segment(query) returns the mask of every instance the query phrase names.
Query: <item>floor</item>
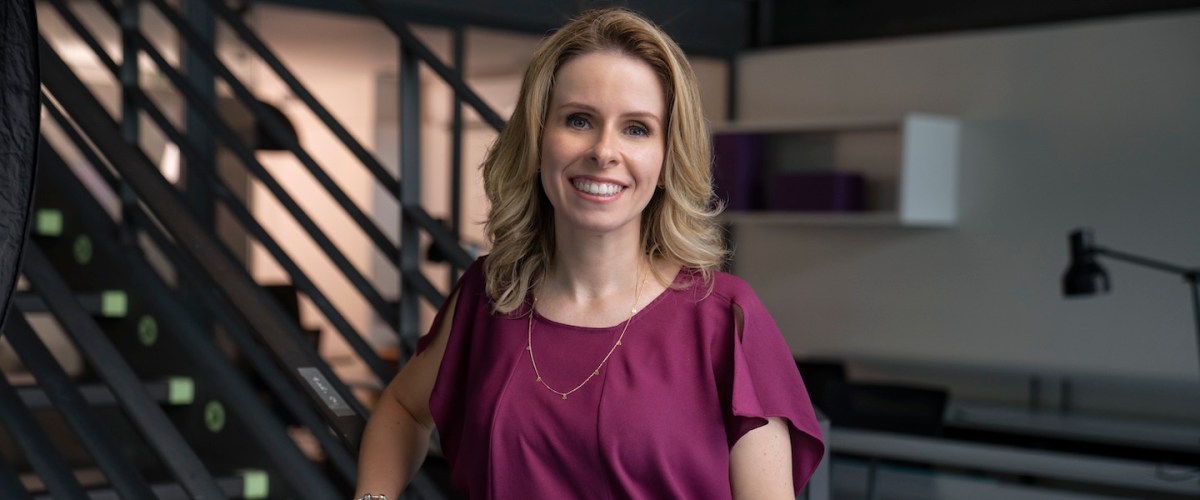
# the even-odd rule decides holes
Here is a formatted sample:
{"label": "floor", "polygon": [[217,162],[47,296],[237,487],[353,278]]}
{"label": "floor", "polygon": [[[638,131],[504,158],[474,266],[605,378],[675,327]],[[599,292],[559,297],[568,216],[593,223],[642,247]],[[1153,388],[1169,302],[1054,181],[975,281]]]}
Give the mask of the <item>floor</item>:
{"label": "floor", "polygon": [[[873,500],[1090,500],[1102,500],[1124,498],[1050,489],[1001,481],[990,478],[934,471],[920,468],[883,464],[876,468]],[[869,478],[869,463],[863,460],[835,458],[832,464],[833,500],[856,500],[868,498]]]}

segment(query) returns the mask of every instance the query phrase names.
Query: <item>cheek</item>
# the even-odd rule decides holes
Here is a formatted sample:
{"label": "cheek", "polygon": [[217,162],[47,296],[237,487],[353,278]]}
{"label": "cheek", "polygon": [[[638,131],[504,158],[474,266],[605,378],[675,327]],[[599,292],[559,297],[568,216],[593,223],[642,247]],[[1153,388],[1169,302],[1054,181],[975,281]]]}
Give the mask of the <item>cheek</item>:
{"label": "cheek", "polygon": [[642,155],[639,159],[639,164],[641,167],[642,175],[657,184],[662,179],[665,172],[665,157],[661,151],[652,151]]}
{"label": "cheek", "polygon": [[541,158],[539,166],[543,172],[562,168],[563,164],[568,161],[570,145],[553,133],[547,132],[542,141],[541,150]]}

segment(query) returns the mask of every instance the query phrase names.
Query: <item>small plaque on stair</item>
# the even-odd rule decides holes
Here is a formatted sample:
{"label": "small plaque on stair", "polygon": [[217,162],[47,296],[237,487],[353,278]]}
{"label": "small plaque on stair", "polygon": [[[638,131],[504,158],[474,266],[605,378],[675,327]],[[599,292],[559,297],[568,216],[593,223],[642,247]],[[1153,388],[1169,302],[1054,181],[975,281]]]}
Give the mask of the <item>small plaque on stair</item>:
{"label": "small plaque on stair", "polygon": [[297,369],[310,386],[321,398],[330,410],[337,416],[345,416],[354,415],[354,412],[344,400],[328,382],[324,375],[317,369],[313,367],[302,367]]}

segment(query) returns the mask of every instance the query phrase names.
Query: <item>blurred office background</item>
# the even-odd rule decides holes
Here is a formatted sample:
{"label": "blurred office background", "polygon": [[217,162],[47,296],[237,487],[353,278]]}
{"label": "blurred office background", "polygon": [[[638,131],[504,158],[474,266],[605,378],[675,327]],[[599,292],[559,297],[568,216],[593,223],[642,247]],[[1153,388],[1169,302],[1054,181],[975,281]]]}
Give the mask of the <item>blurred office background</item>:
{"label": "blurred office background", "polygon": [[[140,488],[114,480],[124,459],[158,497],[191,497],[208,490],[180,478],[205,474],[227,496],[283,498],[349,494],[355,430],[469,258],[488,251],[481,223],[486,209],[477,167],[514,105],[524,66],[543,34],[585,8],[622,4],[645,13],[678,39],[701,80],[705,110],[719,143],[716,167],[729,203],[730,269],[752,285],[774,316],[826,421],[831,455],[805,495],[809,498],[1195,498],[1200,495],[1200,329],[1192,287],[1181,275],[1094,255],[1108,273],[1112,291],[1088,299],[1062,296],[1071,230],[1090,227],[1097,244],[1192,270],[1200,263],[1200,1],[1023,2],[991,5],[955,2],[712,1],[609,2],[97,0],[37,1],[44,86],[43,153],[30,245],[51,265],[24,273],[15,308],[118,439],[118,456],[101,459],[48,395],[27,351],[9,346],[15,322],[10,317],[0,349],[5,375],[54,444],[38,452],[6,419],[1,451],[24,492],[61,497],[38,455],[60,456],[80,490],[131,497]],[[81,321],[85,332],[103,331],[132,375],[147,383],[182,379],[193,395],[162,407],[160,425],[129,407],[134,396],[112,396],[114,379],[74,326]],[[71,320],[43,291],[53,289],[55,269],[89,317]],[[446,473],[435,456],[411,498],[440,498]],[[163,457],[173,431],[202,465],[193,470]],[[344,404],[327,406],[300,369],[314,365]],[[129,148],[106,143],[101,110]],[[146,266],[146,277],[131,279],[124,266]],[[214,273],[234,267],[243,284]],[[108,403],[96,403],[88,391],[108,392]],[[105,317],[106,299],[125,304]],[[200,334],[175,341],[177,327]]]}

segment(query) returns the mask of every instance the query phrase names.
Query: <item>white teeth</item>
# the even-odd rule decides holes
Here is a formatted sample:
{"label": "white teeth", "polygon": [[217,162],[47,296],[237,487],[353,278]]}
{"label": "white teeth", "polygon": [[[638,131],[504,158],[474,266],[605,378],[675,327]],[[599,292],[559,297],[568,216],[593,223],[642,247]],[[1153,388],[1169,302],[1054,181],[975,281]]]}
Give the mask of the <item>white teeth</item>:
{"label": "white teeth", "polygon": [[615,194],[623,189],[621,186],[610,183],[605,183],[582,180],[574,180],[573,184],[575,188],[588,194],[599,196],[610,196]]}

